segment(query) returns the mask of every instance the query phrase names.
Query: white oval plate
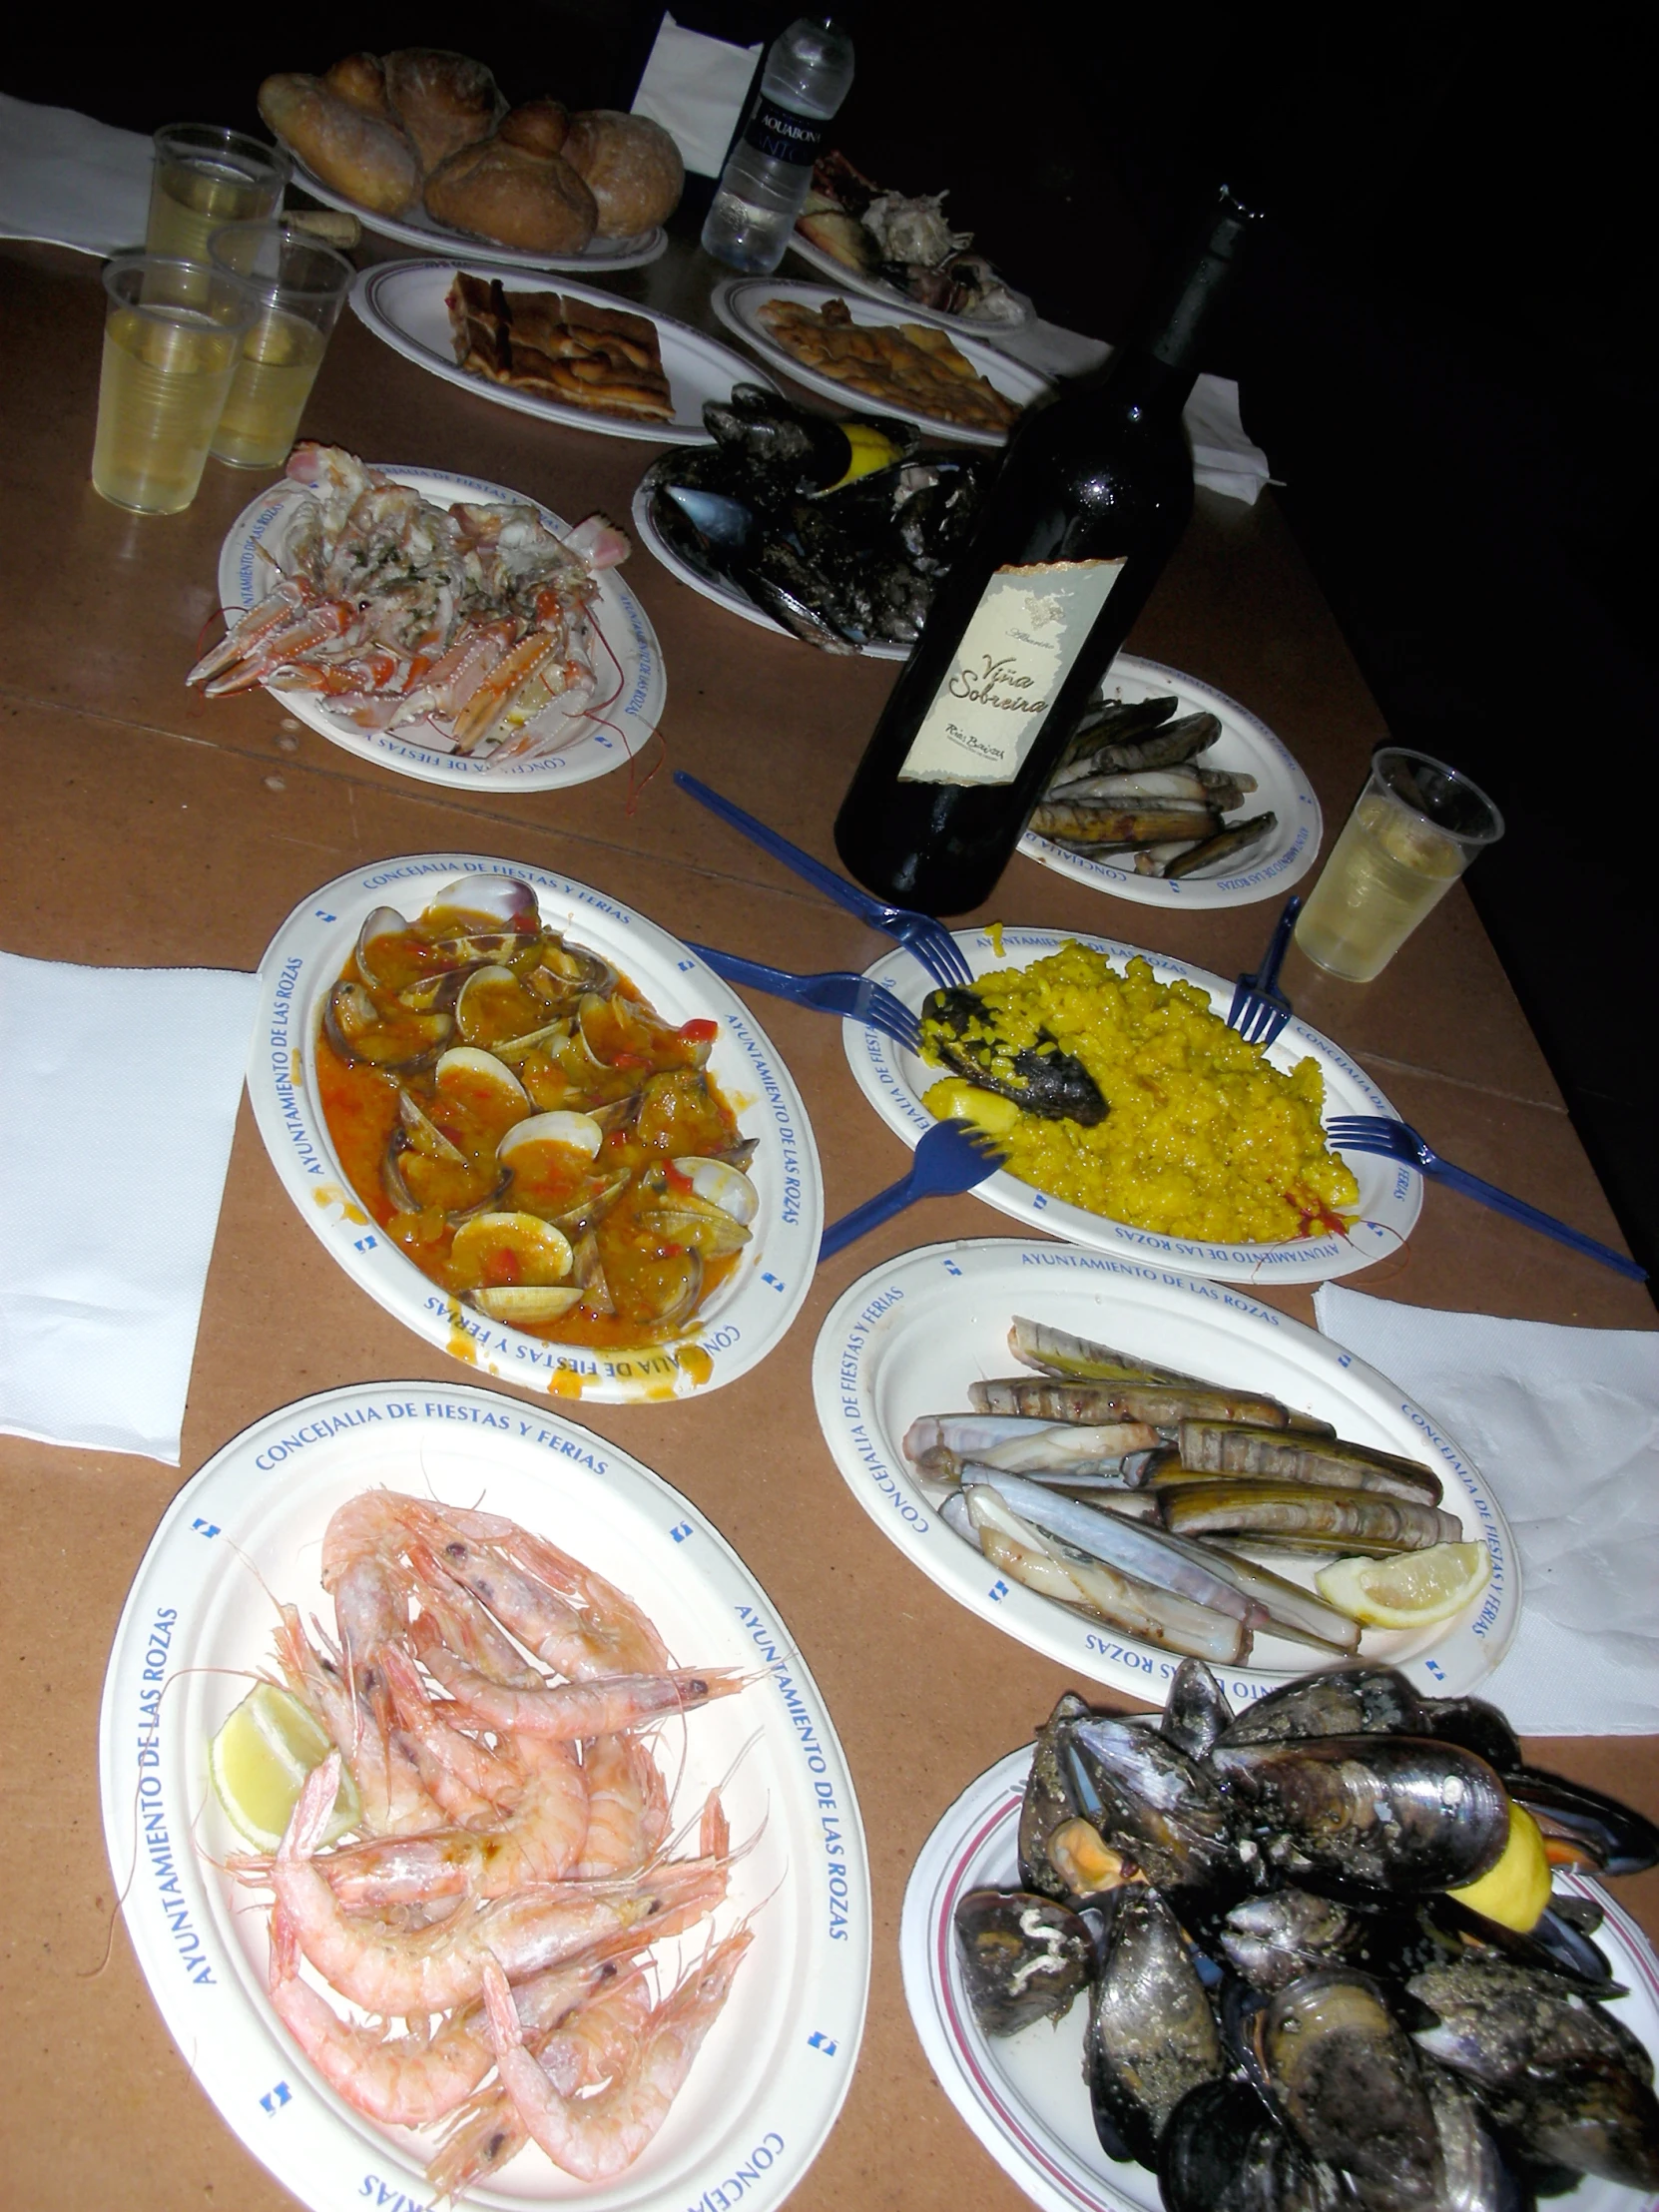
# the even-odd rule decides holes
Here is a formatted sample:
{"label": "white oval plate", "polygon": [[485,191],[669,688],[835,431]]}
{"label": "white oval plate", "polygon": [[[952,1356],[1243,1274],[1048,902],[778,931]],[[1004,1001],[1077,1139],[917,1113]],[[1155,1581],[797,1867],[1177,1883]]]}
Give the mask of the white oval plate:
{"label": "white oval plate", "polygon": [[[568,707],[555,700],[536,718],[535,727],[563,725],[565,735],[556,754],[506,762],[455,755],[424,719],[381,733],[361,730],[323,707],[317,696],[292,689],[270,693],[284,711],[342,749],[400,775],[449,787],[519,792],[574,786],[607,775],[638,755],[656,730],[667,698],[661,648],[648,616],[613,567],[600,573],[598,594],[588,611],[590,626],[603,643],[594,655],[599,675],[594,697],[584,706]],[[250,503],[232,526],[222,547],[218,575],[219,603],[229,619],[265,598],[274,572],[255,548],[279,553],[306,490],[285,477]],[[487,481],[419,468],[375,464],[387,478],[415,489],[434,503],[506,501],[534,505],[549,528],[562,535],[570,526],[538,502]]]}
{"label": "white oval plate", "polygon": [[1000,321],[922,306],[884,280],[850,269],[808,238],[797,228],[791,235],[789,250],[832,284],[845,286],[900,312],[908,319],[926,322],[994,345],[999,334],[1008,334],[1024,328],[1034,316],[1034,304],[1028,296],[1009,290],[1020,311],[1015,319]]}
{"label": "white oval plate", "polygon": [[[967,1409],[969,1382],[1019,1372],[1005,1340],[1016,1315],[1039,1321],[1229,1387],[1258,1389],[1334,1423],[1343,1437],[1433,1464],[1467,1537],[1487,1543],[1493,1571],[1483,1591],[1451,1620],[1412,1631],[1364,1630],[1360,1649],[1367,1659],[1399,1667],[1425,1694],[1465,1695],[1498,1664],[1514,1633],[1521,1601],[1518,1556],[1503,1513],[1472,1463],[1396,1386],[1334,1342],[1237,1291],[1160,1266],[1001,1238],[923,1247],[867,1274],[837,1301],[823,1325],[813,1359],[815,1399],[822,1428],[842,1475],[871,1516],[928,1577],[975,1614],[1084,1677],[1162,1705],[1179,1660],[1000,1577],[987,1560],[946,1525],[902,1452],[902,1436],[917,1416]],[[1236,1708],[1321,1665],[1313,1647],[1258,1635],[1249,1667],[1215,1670]],[[1275,1558],[1274,1571],[1312,1588],[1315,1563]]]}
{"label": "white oval plate", "polygon": [[[1399,1249],[1414,1226],[1422,1205],[1421,1178],[1415,1171],[1375,1155],[1357,1155],[1349,1161],[1361,1190],[1356,1220],[1346,1235],[1328,1234],[1269,1245],[1217,1244],[1167,1237],[1110,1220],[1047,1195],[1001,1170],[976,1187],[975,1196],[1022,1223],[1089,1249],[1137,1255],[1223,1280],[1286,1283],[1327,1281],[1353,1274]],[[1074,941],[1106,953],[1119,968],[1131,957],[1145,958],[1162,984],[1184,979],[1208,991],[1214,1010],[1225,1020],[1236,987],[1207,971],[1141,948],[1087,935],[1008,925],[1000,929],[1001,951],[985,929],[954,932],[976,977],[997,968],[1025,965]],[[854,1078],[884,1121],[912,1147],[934,1122],[921,1095],[947,1071],[928,1067],[883,1035],[851,1022],[843,1024],[843,1043]],[[1274,1065],[1288,1072],[1302,1057],[1315,1057],[1325,1078],[1327,1116],[1357,1113],[1395,1116],[1391,1106],[1361,1069],[1320,1033],[1293,1017],[1267,1055]],[[917,1011],[934,985],[913,957],[901,946],[865,970]]]}
{"label": "white oval plate", "polygon": [[[587,886],[517,861],[462,853],[394,857],[338,877],[301,902],[278,928],[261,964],[262,997],[247,1081],[257,1122],[279,1179],[304,1219],[354,1283],[418,1336],[485,1372],[563,1399],[629,1402],[685,1395],[732,1382],[764,1360],[789,1330],[811,1286],[823,1225],[823,1195],[815,1142],[804,1103],[774,1047],[735,993],[675,938],[629,907]],[[713,1017],[720,1025],[709,1068],[758,1149],[749,1171],[760,1192],[760,1208],[738,1268],[709,1299],[680,1339],[630,1352],[560,1345],[493,1322],[448,1296],[392,1245],[356,1200],[331,1144],[316,1088],[313,1049],[327,992],[343,970],[366,914],[385,903],[413,918],[438,888],[471,871],[508,872],[536,888],[543,920],[613,961],[671,1023]]]}
{"label": "white oval plate", "polygon": [[614,273],[645,267],[666,253],[667,232],[660,226],[630,239],[594,240],[580,255],[559,257],[512,249],[436,223],[422,209],[406,218],[393,218],[364,208],[315,178],[290,149],[285,149],[293,163],[293,184],[329,208],[355,216],[366,231],[428,254],[458,251],[485,257],[498,267],[537,271],[568,271],[587,274]]}
{"label": "white oval plate", "polygon": [[[630,417],[518,390],[462,368],[455,358],[445,297],[457,272],[486,279],[507,275],[497,266],[446,261],[380,264],[361,272],[351,292],[351,307],[366,327],[404,357],[462,390],[525,414],[571,427],[627,439],[666,444],[712,444],[702,416],[706,400],[729,400],[734,383],[747,381],[773,388],[772,380],[741,355],[690,326],[593,287],[561,282],[557,289],[571,297],[604,307],[622,306],[654,323],[675,409],[671,421]],[[520,281],[503,283],[507,293],[534,288]]]}
{"label": "white oval plate", "polygon": [[[833,400],[849,412],[886,415],[909,422],[939,438],[996,448],[1007,443],[1007,433],[966,428],[897,404],[875,400],[798,361],[760,322],[757,310],[770,299],[789,299],[818,310],[830,299],[846,296],[840,288],[770,278],[732,278],[715,285],[710,302],[721,320],[761,354],[770,364],[805,387]],[[982,341],[953,331],[952,340],[964,357],[1010,402],[1021,409],[1050,388],[1047,378]],[[892,326],[903,317],[854,292],[846,302],[853,322],[860,326]]]}
{"label": "white oval plate", "polygon": [[[945,1814],[922,1849],[907,1885],[901,1921],[901,1963],[907,2004],[929,2063],[959,2115],[1006,2174],[1045,2212],[1163,2212],[1156,2176],[1138,2165],[1108,2160],[1095,2135],[1081,2064],[1086,2005],[1080,2000],[1058,2024],[1041,2022],[1010,2038],[984,2036],[963,1989],[952,1920],[958,1898],[978,1886],[1006,1888],[1018,1883],[1017,1823],[1031,1756],[1029,1748],[1011,1754],[978,1779]],[[1568,1895],[1593,1898],[1607,1913],[1597,1938],[1628,1994],[1607,2006],[1651,2051],[1659,2052],[1659,1961],[1636,1923],[1598,1886],[1579,1877],[1557,1875],[1557,1887]],[[1571,2194],[1554,2201],[1577,2212],[1655,2212],[1659,2199],[1587,2176]]]}
{"label": "white oval plate", "polygon": [[1101,688],[1100,697],[1134,702],[1155,696],[1177,696],[1180,716],[1205,711],[1218,716],[1222,734],[1201,759],[1202,767],[1249,772],[1259,785],[1235,813],[1239,819],[1271,810],[1279,820],[1270,837],[1239,859],[1197,876],[1169,879],[1136,874],[1132,854],[1082,857],[1029,830],[1020,840],[1019,851],[1042,865],[1112,895],[1151,905],[1217,908],[1251,903],[1287,892],[1310,871],[1324,835],[1322,811],[1308,778],[1282,741],[1263,723],[1223,693],[1187,675],[1150,660],[1120,654]]}
{"label": "white oval plate", "polygon": [[[793,643],[806,644],[774,620],[727,579],[717,581],[689,565],[662,534],[652,516],[652,489],[642,481],[635,492],[630,513],[637,542],[643,542],[656,558],[676,579],[704,598],[751,623]],[[907,660],[911,648],[894,644],[877,644],[862,648],[851,648],[861,657],[896,662]]]}
{"label": "white oval plate", "polygon": [[[639,1599],[680,1657],[761,1671],[766,1679],[694,1716],[664,1742],[669,1773],[685,1747],[675,1818],[692,1819],[710,1787],[721,1785],[736,1840],[759,1839],[734,1868],[721,1934],[753,1911],[754,1946],[667,2122],[636,2165],[611,2185],[586,2188],[558,2173],[532,2145],[468,2200],[503,2208],[576,2200],[598,2212],[692,2204],[741,2172],[747,2212],[780,2204],[823,2144],[848,2087],[861,2032],[869,1963],[868,1869],[853,1787],[821,1694],[766,1594],[699,1509],[639,1462],[575,1424],[474,1388],[387,1382],[323,1392],[267,1416],[227,1444],[176,1496],[142,1561],[116,1634],[101,1701],[100,1770],[105,1839],[131,1939],[158,2008],[193,2073],[247,2149],[313,2212],[353,2203],[425,2205],[433,2132],[376,2126],[325,2086],[266,2000],[267,1917],[214,1863],[239,1845],[208,1783],[208,1745],[260,1666],[270,1666],[275,1594],[332,1618],[317,1579],[320,1538],[331,1511],[362,1489],[380,1484],[505,1514],[555,1539]],[[707,1936],[701,1929],[677,1946],[688,1962]]]}

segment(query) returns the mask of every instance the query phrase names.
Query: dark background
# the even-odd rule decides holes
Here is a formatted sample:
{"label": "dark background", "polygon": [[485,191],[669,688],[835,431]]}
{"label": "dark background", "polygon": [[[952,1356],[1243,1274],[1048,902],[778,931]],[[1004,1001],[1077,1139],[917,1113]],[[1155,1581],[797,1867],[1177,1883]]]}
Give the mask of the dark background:
{"label": "dark background", "polygon": [[[1140,281],[1196,194],[1221,174],[1242,182],[1275,217],[1205,364],[1240,380],[1246,426],[1271,457],[1284,509],[1393,733],[1475,776],[1503,808],[1509,832],[1472,870],[1468,885],[1539,1036],[1634,1251],[1659,1266],[1653,1113],[1637,1083],[1656,968],[1651,542],[1659,435],[1647,306],[1654,279],[1650,65],[1636,8],[1541,16],[1411,0],[1328,20],[1194,4],[1149,15],[1099,7],[974,13],[941,0],[842,9],[857,42],[858,76],[830,140],[884,186],[950,192],[948,213],[1051,319],[1109,339],[1120,334]],[[571,105],[629,105],[661,12],[636,0],[498,0],[485,15],[361,0],[284,25],[186,2],[130,33],[84,29],[7,62],[0,87],[144,131],[180,118],[258,125],[254,93],[272,68],[321,69],[344,51],[431,42],[478,52],[514,100],[550,90]],[[771,36],[793,12],[734,0],[680,0],[677,20],[747,44]],[[707,189],[681,212],[694,235]]]}

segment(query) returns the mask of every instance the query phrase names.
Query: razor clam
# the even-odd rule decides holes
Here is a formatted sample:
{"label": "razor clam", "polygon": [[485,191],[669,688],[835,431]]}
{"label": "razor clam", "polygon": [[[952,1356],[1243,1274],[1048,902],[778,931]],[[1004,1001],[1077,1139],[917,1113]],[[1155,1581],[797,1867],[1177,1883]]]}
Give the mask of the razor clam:
{"label": "razor clam", "polygon": [[1135,1888],[1116,1891],[1105,1918],[1104,1958],[1092,1991],[1083,2062],[1097,2134],[1110,2157],[1131,2156],[1150,2168],[1156,2164],[1159,2141],[1177,2105],[1196,2085],[1221,2078],[1227,2070],[1216,2020],[1181,1930],[1168,1906],[1155,1891]]}
{"label": "razor clam", "polygon": [[1083,758],[1118,746],[1134,755],[1153,733],[1162,731],[1179,709],[1179,698],[1169,695],[1136,702],[1117,700],[1102,701],[1089,708],[1073,732],[1061,757],[1061,770]]}
{"label": "razor clam", "polygon": [[[1270,1617],[1273,1634],[1349,1656],[1359,1647],[1360,1625],[1325,1602],[1316,1593],[1273,1572],[1270,1568],[1219,1542],[1178,1535],[1161,1528],[1165,1544],[1223,1575],[1248,1597],[1254,1599]],[[1131,1493],[1136,1500],[1156,1493]]]}
{"label": "razor clam", "polygon": [[1065,803],[1114,803],[1126,807],[1142,801],[1156,805],[1172,802],[1212,807],[1211,785],[1199,771],[1185,767],[1089,776],[1067,783],[1064,793]]}
{"label": "razor clam", "polygon": [[[1054,1041],[1040,1031],[1035,1045],[1010,1054],[987,1035],[974,1037],[971,1030],[991,1028],[983,1002],[971,989],[943,985],[929,994],[921,1009],[923,1048],[973,1083],[1017,1102],[1024,1110],[1046,1119],[1069,1119],[1089,1128],[1104,1120],[1108,1105],[1083,1063],[1054,1047]],[[1007,1065],[1009,1073],[1001,1073],[997,1062]]]}
{"label": "razor clam", "polygon": [[901,1448],[919,1472],[933,1480],[958,1481],[964,1460],[1008,1471],[1033,1474],[1057,1473],[1120,1474],[1124,1457],[1149,1451],[1158,1441],[1155,1431],[1141,1423],[1106,1426],[1055,1425],[1036,1419],[966,1415],[942,1415],[917,1418],[905,1433]]}
{"label": "razor clam", "polygon": [[1179,879],[1222,861],[1237,858],[1266,838],[1277,827],[1278,819],[1275,812],[1269,811],[1240,823],[1225,824],[1211,836],[1194,848],[1166,864],[1163,871],[1166,878]]}
{"label": "razor clam", "polygon": [[1220,1391],[1201,1384],[1180,1385],[1127,1382],[1080,1384],[1012,1378],[975,1381],[968,1390],[975,1407],[987,1413],[1085,1425],[1116,1419],[1170,1430],[1190,1418],[1284,1429],[1291,1416],[1277,1400],[1258,1394]]}
{"label": "razor clam", "polygon": [[964,1987],[977,2021],[987,2035],[1012,2034],[1038,2020],[1062,2017],[1088,1982],[1094,1949],[1087,1928],[1067,1906],[1045,1896],[981,1888],[967,1893],[957,1902],[952,1918]]}
{"label": "razor clam", "polygon": [[1028,821],[1028,830],[1037,835],[1063,837],[1070,841],[1096,847],[1104,845],[1133,846],[1192,836],[1210,840],[1222,830],[1221,815],[1205,803],[1159,802],[1139,806],[1072,798],[1068,795],[1039,802]]}
{"label": "razor clam", "polygon": [[1180,1475],[1168,1478],[1154,1477],[1166,1527],[1176,1534],[1213,1532],[1270,1537],[1280,1532],[1300,1538],[1330,1537],[1338,1544],[1361,1546],[1373,1541],[1418,1549],[1462,1539],[1461,1523],[1455,1516],[1431,1506],[1374,1492],[1223,1476]]}
{"label": "razor clam", "polygon": [[[1060,788],[1074,776],[1145,770],[1179,765],[1207,751],[1222,734],[1218,717],[1203,711],[1170,720],[1179,704],[1178,700],[1145,701],[1139,709],[1123,708],[1117,718],[1086,722],[1074,736],[1049,789]],[[1151,718],[1154,709],[1163,709],[1154,722]]]}
{"label": "razor clam", "polygon": [[1202,1379],[1136,1359],[1131,1356],[1016,1315],[1008,1332],[1009,1351],[1024,1366],[1063,1380],[1079,1382],[1127,1382],[1209,1387]]}
{"label": "razor clam", "polygon": [[1160,1724],[1161,1732],[1193,1759],[1202,1759],[1231,1722],[1233,1715],[1227,1698],[1212,1672],[1199,1658],[1189,1656],[1175,1672]]}
{"label": "razor clam", "polygon": [[1336,1438],[1318,1441],[1284,1435],[1279,1424],[1251,1424],[1246,1416],[1200,1417],[1182,1417],[1179,1438],[1181,1468],[1194,1473],[1260,1477],[1340,1487],[1357,1487],[1433,1505],[1443,1497],[1442,1485],[1432,1469],[1419,1462]]}
{"label": "razor clam", "polygon": [[1171,1650],[1229,1664],[1241,1664],[1251,1649],[1251,1633],[1242,1621],[1127,1575],[1047,1538],[1019,1516],[988,1486],[976,1485],[963,1492],[970,1527],[984,1555],[1002,1573],[1045,1596],[1085,1609],[1121,1632]]}
{"label": "razor clam", "polygon": [[1246,1813],[1271,1862],[1294,1874],[1315,1871],[1401,1896],[1467,1885],[1496,1864],[1509,1838],[1509,1800],[1495,1773],[1472,1754],[1413,1737],[1361,1735],[1246,1745],[1219,1741],[1206,1764]]}
{"label": "razor clam", "polygon": [[1206,840],[1193,838],[1177,838],[1137,848],[1134,853],[1134,868],[1137,873],[1155,877],[1165,876],[1169,863],[1197,849]]}

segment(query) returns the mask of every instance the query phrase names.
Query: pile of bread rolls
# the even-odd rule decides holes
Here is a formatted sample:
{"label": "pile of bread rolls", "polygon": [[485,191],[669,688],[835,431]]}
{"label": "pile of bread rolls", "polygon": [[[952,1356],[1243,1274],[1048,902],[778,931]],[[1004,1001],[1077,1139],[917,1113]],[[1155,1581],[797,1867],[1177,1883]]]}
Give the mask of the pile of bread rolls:
{"label": "pile of bread rolls", "polygon": [[604,109],[571,114],[550,96],[509,108],[487,67],[460,54],[417,47],[385,55],[351,54],[320,76],[285,72],[267,78],[259,93],[260,112],[275,134],[320,182],[370,213],[403,218],[422,207],[434,222],[493,244],[562,258],[582,252],[591,242],[634,237],[665,221],[678,205],[685,180],[682,159],[670,134],[645,118]]}

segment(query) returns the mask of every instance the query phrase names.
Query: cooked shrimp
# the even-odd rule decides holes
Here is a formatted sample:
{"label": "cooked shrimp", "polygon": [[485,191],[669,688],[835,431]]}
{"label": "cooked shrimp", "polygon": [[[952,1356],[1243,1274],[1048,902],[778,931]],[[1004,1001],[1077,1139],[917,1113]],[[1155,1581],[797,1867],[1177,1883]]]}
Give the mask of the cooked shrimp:
{"label": "cooked shrimp", "polygon": [[[585,1614],[564,1597],[528,1575],[492,1546],[474,1544],[456,1533],[445,1542],[440,1555],[420,1546],[410,1555],[425,1587],[440,1589],[439,1576],[446,1576],[554,1671],[574,1680],[637,1670],[616,1664],[619,1641],[596,1616]],[[466,1643],[444,1624],[445,1641],[470,1657]],[[479,1669],[497,1681],[505,1678],[498,1664],[485,1664]],[[655,1662],[644,1671],[659,1671]]]}
{"label": "cooked shrimp", "polygon": [[393,1647],[383,1651],[381,1661],[399,1727],[407,1738],[423,1783],[451,1822],[463,1826],[485,1825],[517,1806],[524,1794],[525,1774],[522,1762],[466,1733],[435,1707],[411,1659]]}
{"label": "cooked shrimp", "polygon": [[412,1758],[402,1745],[385,1734],[362,1699],[354,1694],[333,1654],[317,1649],[306,1636],[295,1607],[282,1606],[276,1641],[278,1663],[290,1690],[318,1718],[351,1772],[362,1806],[362,1826],[369,1835],[417,1834],[446,1826],[445,1815],[424,1788]]}
{"label": "cooked shrimp", "polygon": [[653,1859],[667,1833],[669,1821],[667,1788],[651,1750],[632,1734],[601,1737],[585,1746],[584,1769],[589,1801],[589,1824],[577,1875],[580,1880],[612,1878],[641,1869]]}
{"label": "cooked shrimp", "polygon": [[621,1943],[631,1947],[701,1916],[725,1892],[725,1865],[703,1861],[678,1862],[632,1882],[559,1885],[509,1896],[446,1920],[434,1929],[405,1936],[365,1929],[345,1912],[313,1858],[337,1791],[339,1762],[335,1752],[307,1777],[270,1874],[276,1902],[289,1915],[300,1948],[336,1993],[372,2012],[397,2016],[443,2010],[476,1997],[486,1962],[520,1978],[583,1953],[603,1955]]}
{"label": "cooked shrimp", "polygon": [[506,1977],[493,1961],[484,1967],[483,1985],[488,2030],[502,2082],[525,2129],[558,2167],[583,2181],[614,2178],[638,2158],[663,2123],[705,2036],[718,2017],[753,1934],[745,1927],[727,1938],[694,1967],[646,2021],[632,2065],[603,2092],[588,2098],[566,2098],[528,2050]]}
{"label": "cooked shrimp", "polygon": [[509,1687],[537,1687],[543,1678],[505,1634],[484,1605],[455,1578],[425,1539],[410,1546],[409,1560],[416,1577],[419,1601],[445,1643],[491,1680]]}
{"label": "cooked shrimp", "polygon": [[739,1693],[751,1678],[734,1669],[687,1670],[655,1675],[620,1675],[535,1689],[513,1690],[489,1681],[452,1654],[434,1637],[421,1637],[415,1624],[421,1658],[435,1678],[486,1727],[518,1736],[544,1736],[567,1740],[591,1738],[658,1721],[670,1713],[689,1711],[721,1697]]}
{"label": "cooked shrimp", "polygon": [[429,2032],[411,2029],[400,2036],[343,2019],[299,1974],[300,1947],[291,1923],[280,1905],[273,1911],[268,1987],[275,2009],[318,2071],[354,2108],[383,2123],[422,2127],[452,2111],[478,2087],[494,2060],[476,2006],[461,2010]]}
{"label": "cooked shrimp", "polygon": [[575,2011],[543,2042],[535,2055],[561,2095],[569,2098],[584,2089],[603,2086],[624,2074],[637,2054],[643,2029],[652,2009],[651,1986],[644,1972],[637,1968],[621,1976]]}

